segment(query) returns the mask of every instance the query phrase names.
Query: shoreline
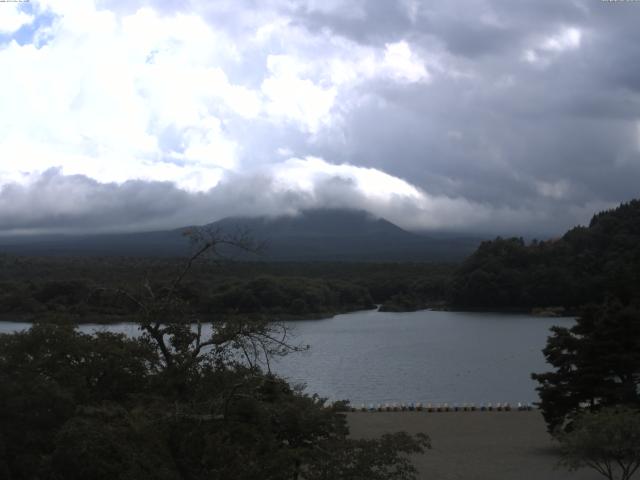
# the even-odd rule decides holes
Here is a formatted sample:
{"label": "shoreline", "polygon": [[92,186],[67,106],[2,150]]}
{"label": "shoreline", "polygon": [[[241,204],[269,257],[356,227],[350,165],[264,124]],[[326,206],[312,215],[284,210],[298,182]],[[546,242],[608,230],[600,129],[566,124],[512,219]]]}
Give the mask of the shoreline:
{"label": "shoreline", "polygon": [[[269,322],[312,321],[330,319],[336,316],[362,312],[397,313],[412,313],[426,311],[446,311],[450,312],[495,314],[499,315],[510,314],[535,316],[542,318],[575,318],[575,312],[567,312],[562,315],[546,315],[523,309],[475,309],[453,308],[449,306],[434,307],[432,306],[417,310],[396,311],[379,309],[381,305],[376,305],[371,308],[340,311],[331,311],[305,314],[303,318],[293,314],[277,314],[267,315]],[[136,323],[136,315],[118,315],[84,314],[82,320],[77,317],[81,315],[72,313],[67,314],[58,312],[47,314],[40,313],[35,314],[15,312],[17,313],[0,313],[0,322],[33,323],[39,322],[56,323],[65,323],[81,325],[86,324],[109,324]],[[210,314],[209,317],[224,316],[226,314]],[[60,319],[65,321],[56,321],[56,317]],[[210,320],[203,320],[204,324]]]}

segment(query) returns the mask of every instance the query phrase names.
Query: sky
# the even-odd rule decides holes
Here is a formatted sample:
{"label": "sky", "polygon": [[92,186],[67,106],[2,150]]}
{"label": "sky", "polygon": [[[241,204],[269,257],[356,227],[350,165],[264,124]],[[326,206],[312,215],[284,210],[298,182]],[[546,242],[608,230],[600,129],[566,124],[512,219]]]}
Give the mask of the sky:
{"label": "sky", "polygon": [[0,2],[0,234],[152,230],[212,222],[225,216],[294,214],[303,209],[328,207],[365,209],[410,230],[480,232],[485,234],[555,236],[575,225],[587,223],[594,213],[640,195],[640,2],[591,0],[174,0],[33,0],[21,3]]}

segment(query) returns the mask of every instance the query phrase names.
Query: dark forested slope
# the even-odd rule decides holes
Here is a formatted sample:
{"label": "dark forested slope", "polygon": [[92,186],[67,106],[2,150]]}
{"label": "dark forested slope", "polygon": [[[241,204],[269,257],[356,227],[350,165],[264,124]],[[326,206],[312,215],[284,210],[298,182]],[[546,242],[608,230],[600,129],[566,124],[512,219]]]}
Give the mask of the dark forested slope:
{"label": "dark forested slope", "polygon": [[[365,211],[342,209],[317,209],[304,211],[294,216],[266,217],[228,217],[200,228],[232,234],[238,231],[247,232],[256,242],[264,243],[265,247],[258,255],[242,254],[236,259],[243,260],[274,261],[350,261],[385,262],[408,261],[459,261],[472,252],[480,242],[477,238],[461,236],[454,234],[436,237],[411,233],[382,218],[378,218]],[[18,255],[79,256],[182,257],[189,253],[191,226],[173,230],[150,232],[81,235],[24,236],[0,237],[0,253]]]}
{"label": "dark forested slope", "polygon": [[579,226],[569,230],[562,238],[541,242],[534,241],[527,246],[522,238],[498,239],[491,241],[483,242],[475,253],[464,262],[454,275],[451,294],[453,306],[472,308],[528,308],[540,306],[563,306],[570,309],[589,303],[602,301],[608,296],[616,297],[626,302],[640,297],[640,200],[633,200],[614,209],[595,214],[588,227]]}
{"label": "dark forested slope", "polygon": [[[309,318],[362,309],[372,308],[374,303],[394,306],[401,300],[405,303],[410,300],[409,309],[441,302],[446,298],[446,290],[454,265],[419,263],[334,263],[324,262],[302,263],[272,262],[215,262],[206,259],[193,265],[190,276],[177,293],[197,311],[204,314],[258,314],[273,318]],[[123,289],[136,292],[148,282],[154,287],[169,283],[184,269],[185,261],[178,258],[88,257],[72,256],[21,257],[0,255],[0,318],[43,317],[54,315],[72,316],[78,322],[103,321],[121,321],[137,312],[138,307],[117,291]]]}

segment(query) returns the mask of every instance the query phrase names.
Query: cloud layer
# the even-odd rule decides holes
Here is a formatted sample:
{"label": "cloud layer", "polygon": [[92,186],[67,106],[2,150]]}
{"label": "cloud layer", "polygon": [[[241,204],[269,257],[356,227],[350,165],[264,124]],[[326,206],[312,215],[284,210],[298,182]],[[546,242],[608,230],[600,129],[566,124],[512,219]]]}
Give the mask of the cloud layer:
{"label": "cloud layer", "polygon": [[395,2],[270,0],[204,1],[33,0],[27,4],[0,4],[0,72],[0,115],[0,232],[103,231],[164,228],[211,221],[227,215],[279,214],[322,205],[364,208],[411,229],[439,229],[550,235],[587,220],[594,211],[639,195],[640,163],[640,36],[636,27],[640,5],[633,2],[468,0],[463,3],[405,0]]}

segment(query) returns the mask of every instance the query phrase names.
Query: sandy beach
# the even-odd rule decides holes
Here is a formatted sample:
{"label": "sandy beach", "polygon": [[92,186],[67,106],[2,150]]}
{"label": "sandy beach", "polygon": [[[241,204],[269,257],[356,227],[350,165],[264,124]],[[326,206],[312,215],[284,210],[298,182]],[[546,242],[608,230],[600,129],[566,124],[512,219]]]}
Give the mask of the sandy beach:
{"label": "sandy beach", "polygon": [[413,459],[420,472],[419,479],[430,480],[595,480],[603,477],[589,469],[572,472],[557,467],[556,445],[547,433],[541,414],[537,411],[525,412],[512,411],[508,412],[448,412],[444,413],[402,412],[349,413],[348,417],[352,436],[359,438],[367,438],[402,430],[412,433],[424,432],[430,436],[433,448]]}

